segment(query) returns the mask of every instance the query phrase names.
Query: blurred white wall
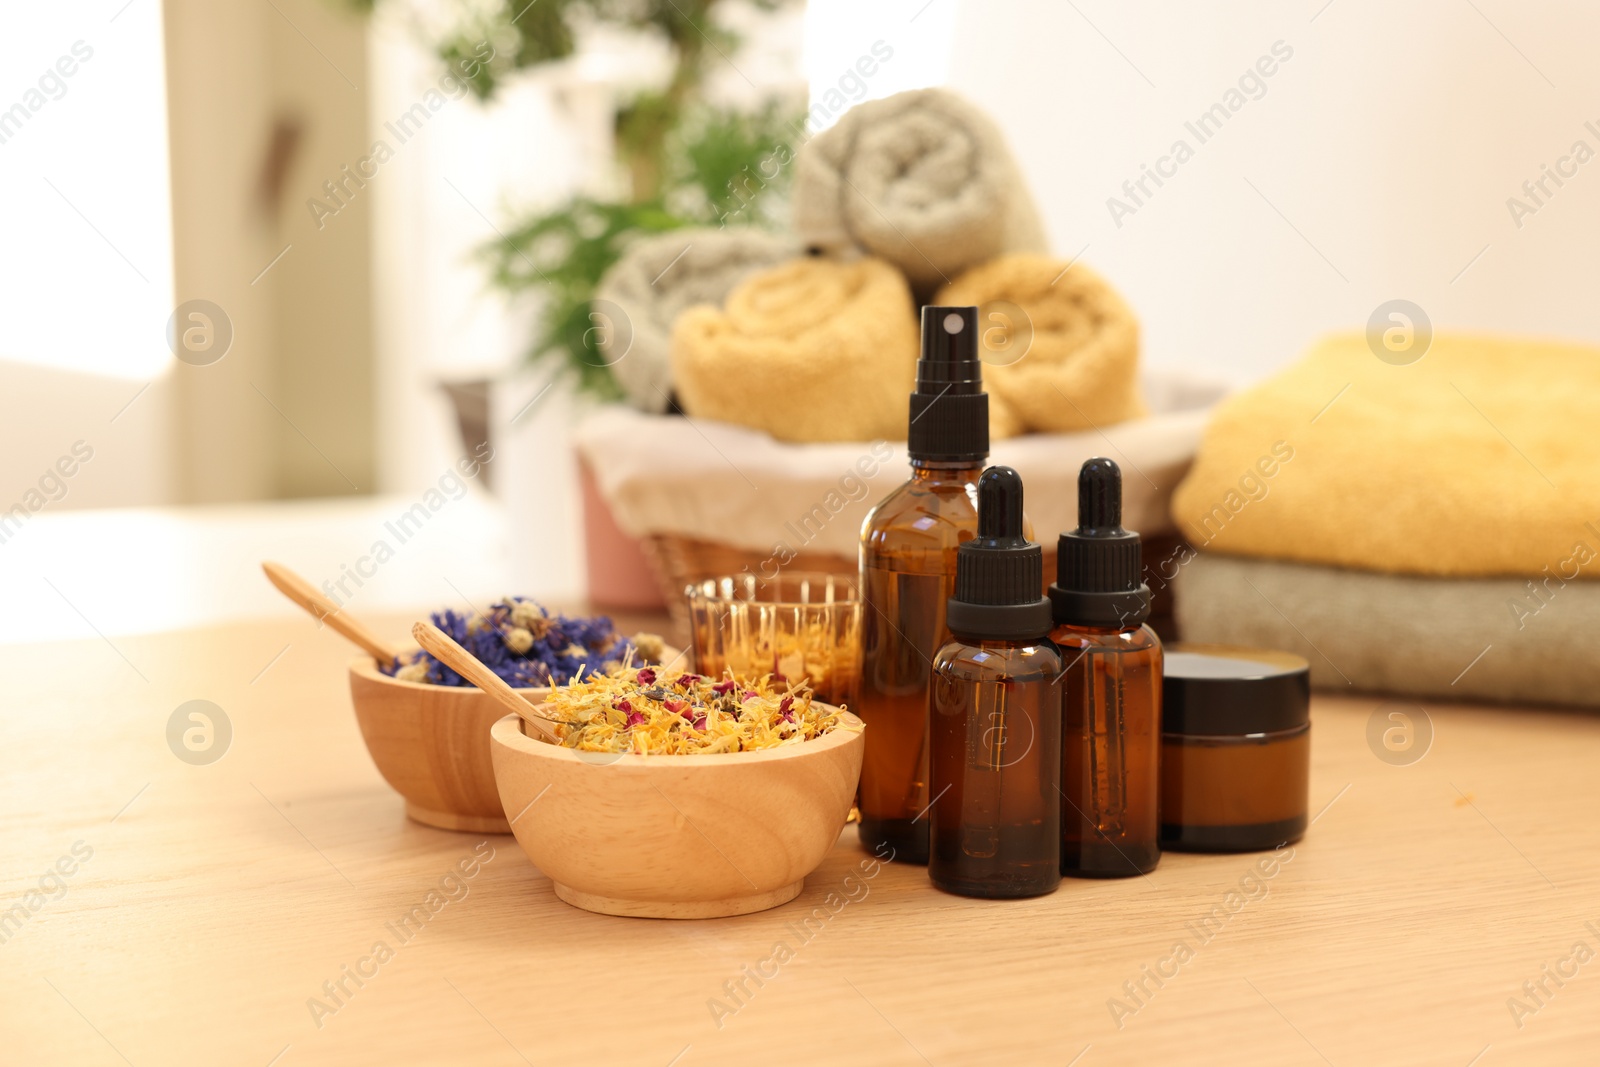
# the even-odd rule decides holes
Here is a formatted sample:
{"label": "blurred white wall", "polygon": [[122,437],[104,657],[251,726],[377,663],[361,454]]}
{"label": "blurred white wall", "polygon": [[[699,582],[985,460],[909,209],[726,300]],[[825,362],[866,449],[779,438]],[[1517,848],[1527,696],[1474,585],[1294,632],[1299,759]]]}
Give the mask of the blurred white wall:
{"label": "blurred white wall", "polygon": [[[892,0],[863,13],[852,0],[812,0],[812,19],[826,20],[828,54],[853,56],[881,36],[903,56],[931,66],[928,20],[949,19],[947,83],[985,107],[1006,130],[1040,203],[1057,254],[1082,257],[1123,289],[1144,320],[1147,358],[1153,366],[1193,367],[1238,379],[1255,379],[1297,355],[1323,330],[1362,327],[1378,304],[1396,297],[1419,303],[1438,328],[1489,329],[1600,340],[1599,263],[1592,252],[1600,225],[1600,159],[1576,169],[1518,228],[1506,203],[1581,140],[1600,153],[1600,72],[1589,53],[1600,34],[1600,5],[1575,2],[1314,0],[1173,4],[1022,0]],[[1243,105],[1204,144],[1184,127],[1224,97],[1279,42],[1293,54],[1245,92]],[[1181,137],[1195,152],[1176,172],[1116,224],[1106,202],[1161,159]],[[909,87],[883,78],[869,85],[871,97]]]}

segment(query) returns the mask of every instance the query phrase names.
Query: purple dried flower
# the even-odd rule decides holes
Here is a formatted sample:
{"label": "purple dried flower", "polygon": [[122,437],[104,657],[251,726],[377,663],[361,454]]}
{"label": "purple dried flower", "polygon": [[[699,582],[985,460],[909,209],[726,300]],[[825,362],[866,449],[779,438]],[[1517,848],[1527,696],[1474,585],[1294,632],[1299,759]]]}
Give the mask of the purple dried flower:
{"label": "purple dried flower", "polygon": [[[446,610],[431,615],[433,623],[510,685],[525,689],[569,680],[582,669],[586,677],[602,672],[605,662],[625,658],[633,644],[617,634],[611,620],[604,616],[576,619],[550,613],[527,598],[509,598],[491,604],[483,617]],[[427,653],[419,653],[414,662],[427,664],[427,683],[449,686],[470,686],[460,675]],[[519,652],[507,647],[507,634],[519,629],[534,638],[526,649]],[[512,641],[520,647],[527,638],[519,633]],[[386,667],[384,672],[393,676],[399,664]]]}

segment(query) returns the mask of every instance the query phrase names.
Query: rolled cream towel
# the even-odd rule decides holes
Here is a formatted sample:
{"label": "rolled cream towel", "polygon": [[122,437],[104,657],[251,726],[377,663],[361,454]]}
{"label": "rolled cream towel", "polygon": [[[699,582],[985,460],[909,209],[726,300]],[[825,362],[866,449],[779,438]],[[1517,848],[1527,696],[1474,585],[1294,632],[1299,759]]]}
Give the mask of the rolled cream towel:
{"label": "rolled cream towel", "polygon": [[670,367],[670,342],[673,323],[684,310],[699,303],[720,305],[734,286],[754,272],[793,259],[799,250],[794,240],[747,226],[726,229],[688,228],[650,236],[634,243],[602,278],[596,290],[592,313],[601,317],[597,346],[634,408],[655,413],[666,411],[673,386]]}
{"label": "rolled cream towel", "polygon": [[992,407],[999,403],[1030,432],[1072,432],[1109,425],[1146,415],[1138,380],[1139,328],[1133,312],[1110,285],[1084,265],[1036,255],[1008,255],[971,270],[938,292],[937,304],[978,304],[980,330],[986,350],[984,376]]}
{"label": "rolled cream towel", "polygon": [[805,245],[835,256],[855,249],[888,260],[903,271],[918,294],[926,294],[970,267],[1010,251],[1046,251],[1046,243],[1034,203],[1000,131],[986,115],[951,91],[933,88],[905,92],[852,107],[835,125],[813,137],[798,151],[792,196],[794,229]]}
{"label": "rolled cream towel", "polygon": [[919,344],[913,304],[903,276],[887,263],[872,258],[843,263],[817,258],[802,258],[756,274],[734,288],[723,308],[693,307],[681,316],[672,334],[672,373],[686,414],[758,429],[787,442],[904,440]]}

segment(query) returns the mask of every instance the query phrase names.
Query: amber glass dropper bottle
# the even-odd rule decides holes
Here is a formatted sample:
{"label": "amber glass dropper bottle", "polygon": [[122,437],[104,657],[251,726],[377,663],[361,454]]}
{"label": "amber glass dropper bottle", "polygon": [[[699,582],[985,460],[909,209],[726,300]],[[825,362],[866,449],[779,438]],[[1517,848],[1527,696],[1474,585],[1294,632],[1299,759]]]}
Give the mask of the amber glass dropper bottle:
{"label": "amber glass dropper bottle", "polygon": [[979,479],[979,533],[959,548],[956,589],[946,612],[953,637],[935,656],[929,703],[932,790],[930,880],[940,890],[972,897],[1012,898],[1042,895],[1055,889],[1060,882],[1060,657],[1047,637],[1052,625],[1051,605],[1042,595],[1041,547],[1023,536],[1023,481],[1010,467],[990,467]]}
{"label": "amber glass dropper bottle", "polygon": [[1159,639],[1147,624],[1151,593],[1141,578],[1140,536],[1121,527],[1121,472],[1112,459],[1096,458],[1084,462],[1079,477],[1079,527],[1058,538],[1057,581],[1049,590],[1055,628],[1050,635],[1062,658],[1062,874],[1083,877],[1124,877],[1149,872],[1158,863],[1158,773],[1163,658]]}
{"label": "amber glass dropper bottle", "polygon": [[982,390],[977,307],[927,306],[922,308],[922,351],[911,401],[907,448],[913,476],[874,507],[864,522],[860,550],[860,579],[863,604],[863,670],[857,712],[867,725],[859,795],[861,844],[884,859],[926,864],[929,850],[927,714],[927,692],[933,657],[949,639],[945,604],[954,591],[957,546],[976,535],[977,483],[989,452],[988,397]]}

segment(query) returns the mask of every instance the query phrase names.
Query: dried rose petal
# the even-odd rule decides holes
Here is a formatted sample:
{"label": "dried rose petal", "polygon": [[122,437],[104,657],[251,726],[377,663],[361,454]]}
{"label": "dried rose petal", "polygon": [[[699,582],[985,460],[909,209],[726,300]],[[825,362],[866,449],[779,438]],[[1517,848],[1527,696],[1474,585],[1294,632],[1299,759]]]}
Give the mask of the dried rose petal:
{"label": "dried rose petal", "polygon": [[653,669],[645,668],[638,671],[636,679],[639,684],[648,686],[655,682],[657,677],[656,673]]}
{"label": "dried rose petal", "polygon": [[728,694],[738,687],[737,682],[731,679],[729,679],[712,686],[713,692],[722,695]]}

